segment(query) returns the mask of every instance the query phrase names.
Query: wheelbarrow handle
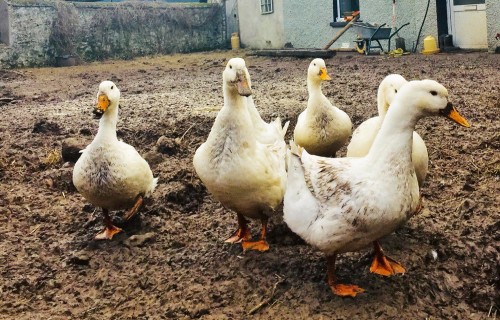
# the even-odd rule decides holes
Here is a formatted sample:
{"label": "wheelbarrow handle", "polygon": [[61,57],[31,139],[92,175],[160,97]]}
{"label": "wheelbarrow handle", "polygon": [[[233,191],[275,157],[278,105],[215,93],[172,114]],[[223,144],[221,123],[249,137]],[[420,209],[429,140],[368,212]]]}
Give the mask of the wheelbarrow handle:
{"label": "wheelbarrow handle", "polygon": [[396,34],[404,27],[410,24],[409,22],[405,24],[404,24],[397,29],[396,30],[396,31],[391,34],[389,38],[389,39],[391,38]]}
{"label": "wheelbarrow handle", "polygon": [[385,23],[381,25],[377,27],[377,28],[374,32],[369,39],[369,41],[372,41],[377,33],[378,33],[380,29],[386,25],[386,23]]}

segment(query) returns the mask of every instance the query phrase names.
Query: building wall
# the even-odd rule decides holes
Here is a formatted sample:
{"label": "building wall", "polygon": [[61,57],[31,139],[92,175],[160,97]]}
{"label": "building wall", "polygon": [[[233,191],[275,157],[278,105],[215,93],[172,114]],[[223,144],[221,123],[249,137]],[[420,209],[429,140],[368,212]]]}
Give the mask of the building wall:
{"label": "building wall", "polygon": [[242,46],[255,49],[270,48],[282,48],[285,43],[283,24],[283,5],[290,0],[274,0],[274,12],[270,14],[261,14],[260,1],[256,0],[244,0],[242,1],[238,1],[238,15],[239,21],[240,39]]}
{"label": "building wall", "polygon": [[[402,28],[398,34],[405,39],[405,45],[407,51],[411,50],[414,46],[417,40],[418,33],[422,23],[427,5],[427,1],[403,0],[396,0],[396,26],[398,27],[408,22],[411,24]],[[381,24],[385,23],[392,28],[392,1],[370,0],[360,0],[360,8],[362,20],[372,24]],[[428,12],[418,43],[417,51],[421,51],[423,47],[423,39],[430,34],[438,40],[436,6],[435,0],[431,0]],[[387,48],[387,40],[381,41],[384,48]],[[391,45],[394,49],[394,40]]]}
{"label": "building wall", "polygon": [[487,29],[488,45],[489,52],[495,52],[496,48],[500,46],[500,40],[495,39],[497,33],[500,33],[500,0],[486,0]]}
{"label": "building wall", "polygon": [[162,4],[153,2],[143,3],[68,3],[60,1],[40,0],[0,0],[0,9],[7,4],[10,32],[10,45],[0,47],[0,67],[18,67],[52,65],[55,61],[55,57],[64,53],[57,49],[63,40],[54,26],[59,21],[62,12],[70,12],[68,29],[70,33],[69,42],[74,48],[67,53],[76,55],[85,60],[96,60],[108,58],[131,58],[135,56],[218,49],[223,47],[225,43],[222,20],[224,17],[223,6],[219,4]]}
{"label": "building wall", "polygon": [[[343,27],[335,28],[331,27],[330,24],[333,20],[333,0],[310,0],[306,1],[298,0],[287,0],[284,4],[284,19],[285,43],[289,43],[296,48],[323,48]],[[345,33],[333,44],[331,48],[339,47],[344,43],[348,44],[352,49],[355,38],[355,34],[351,28]]]}

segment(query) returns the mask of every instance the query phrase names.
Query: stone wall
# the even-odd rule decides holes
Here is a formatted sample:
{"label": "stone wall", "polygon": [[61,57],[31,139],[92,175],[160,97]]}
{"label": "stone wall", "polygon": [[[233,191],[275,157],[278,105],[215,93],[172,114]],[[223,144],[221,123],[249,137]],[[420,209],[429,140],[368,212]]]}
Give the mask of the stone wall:
{"label": "stone wall", "polygon": [[487,27],[488,46],[489,52],[496,52],[496,48],[500,46],[500,40],[496,40],[496,36],[500,31],[500,0],[486,0]]}
{"label": "stone wall", "polygon": [[223,25],[224,12],[222,4],[172,4],[152,2],[88,3],[71,3],[59,1],[39,0],[0,0],[0,15],[3,8],[7,7],[9,36],[9,42],[0,45],[0,67],[19,67],[53,65],[57,56],[73,55],[89,61],[110,58],[130,58],[144,55],[211,50],[223,47],[225,43]]}

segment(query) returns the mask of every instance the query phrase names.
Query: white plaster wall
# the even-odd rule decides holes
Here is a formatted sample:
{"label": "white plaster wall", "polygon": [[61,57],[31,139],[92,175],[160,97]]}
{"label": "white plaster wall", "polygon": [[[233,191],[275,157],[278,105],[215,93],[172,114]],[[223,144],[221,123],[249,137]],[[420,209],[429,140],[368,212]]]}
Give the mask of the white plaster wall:
{"label": "white plaster wall", "polygon": [[489,52],[495,52],[495,48],[500,46],[500,40],[495,39],[497,33],[500,33],[500,0],[486,0],[487,29],[488,44],[488,48]]}
{"label": "white plaster wall", "polygon": [[[411,50],[417,41],[417,36],[423,20],[427,4],[427,0],[396,0],[396,15],[397,19],[396,26],[398,27],[408,22],[411,23],[399,31],[399,35],[405,39],[406,50]],[[386,0],[360,0],[360,5],[361,17],[364,22],[381,24],[385,23],[391,27],[392,25],[392,1]],[[437,24],[436,7],[435,0],[430,0],[429,10],[422,30],[417,49],[417,51],[421,51],[423,47],[423,40],[426,36],[431,35],[438,39]],[[384,48],[387,48],[387,40],[381,41]],[[391,48],[394,48],[394,44],[395,37],[392,38]]]}
{"label": "white plaster wall", "polygon": [[[333,28],[329,25],[333,20],[333,0],[310,0],[306,1],[298,0],[287,0],[284,4],[284,19],[285,43],[291,43],[294,48],[322,48],[343,28]],[[344,43],[348,43],[352,49],[355,38],[354,32],[350,29],[337,40],[331,48],[339,47]]]}
{"label": "white plaster wall", "polygon": [[242,1],[238,1],[238,15],[240,35],[240,39],[242,46],[256,49],[269,48],[282,48],[284,44],[283,15],[283,0],[274,0],[274,12],[270,14],[261,14],[260,9],[260,1],[256,0],[244,0]]}

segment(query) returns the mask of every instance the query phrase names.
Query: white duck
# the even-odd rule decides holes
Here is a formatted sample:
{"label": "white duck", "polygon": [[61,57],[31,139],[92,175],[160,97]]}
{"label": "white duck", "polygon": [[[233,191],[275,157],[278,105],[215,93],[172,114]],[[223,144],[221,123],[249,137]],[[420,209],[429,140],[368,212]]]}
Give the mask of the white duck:
{"label": "white duck", "polygon": [[305,149],[311,154],[330,157],[335,155],[338,150],[345,144],[351,134],[352,124],[348,115],[343,111],[332,105],[322,92],[321,87],[321,82],[325,80],[331,80],[327,72],[324,60],[319,58],[313,60],[310,64],[308,70],[307,83],[309,96],[308,100],[307,107],[299,116],[294,132],[294,141]]}
{"label": "white duck", "polygon": [[[401,88],[395,98],[369,153],[363,158],[327,158],[310,155],[307,151],[293,145],[295,154],[290,157],[287,189],[284,200],[284,219],[290,229],[300,236],[308,243],[324,252],[327,256],[328,276],[328,283],[333,293],[343,296],[354,296],[364,290],[355,285],[345,285],[337,283],[334,270],[336,256],[341,253],[359,250],[380,238],[392,232],[412,216],[419,206],[419,189],[411,160],[412,132],[418,120],[426,116],[444,115],[464,126],[469,127],[467,121],[459,115],[448,99],[448,91],[440,84],[432,80],[410,81]],[[387,259],[380,248],[376,246],[376,255],[371,268],[372,272],[385,275],[404,272],[404,268],[393,260]]]}
{"label": "white duck", "polygon": [[[252,94],[246,98],[249,113],[256,132],[256,136],[258,141],[264,144],[273,144],[277,141],[283,140],[288,128],[289,122],[288,120],[283,127],[281,124],[281,120],[279,116],[273,121],[268,123],[263,120],[258,111],[254,102]],[[247,79],[250,90],[252,90],[252,87],[250,75],[247,68],[245,71]]]}
{"label": "white duck", "polygon": [[[373,117],[363,122],[354,132],[350,142],[347,148],[347,157],[361,157],[367,154],[381,126],[389,107],[397,92],[407,81],[400,75],[396,74],[391,74],[384,78],[380,84],[377,95],[377,103],[379,116]],[[420,188],[424,181],[428,171],[428,153],[425,143],[418,133],[414,131],[413,134],[412,159]]]}
{"label": "white duck", "polygon": [[130,219],[137,211],[142,203],[143,199],[152,193],[157,183],[157,178],[153,178],[152,172],[148,164],[133,147],[117,139],[116,130],[118,115],[120,91],[112,81],[103,81],[99,86],[97,97],[97,104],[94,110],[95,117],[100,118],[99,129],[93,141],[82,152],[81,156],[74,166],[73,177],[73,182],[78,191],[90,202],[94,205],[102,208],[104,217],[105,229],[94,238],[99,239],[110,239],[116,234],[122,230],[113,225],[108,210],[130,209],[123,215],[126,220]]}
{"label": "white duck", "polygon": [[[282,201],[286,185],[286,145],[283,140],[277,141],[273,144],[261,144],[257,139],[255,129],[248,110],[246,97],[251,94],[248,82],[245,61],[240,58],[233,58],[228,62],[223,74],[224,105],[217,116],[207,140],[197,150],[194,156],[193,162],[196,172],[211,194],[227,208],[237,212],[239,228],[226,242],[241,242],[244,250],[250,249],[262,251],[268,250],[269,246],[265,239],[268,219],[273,213],[275,209]],[[250,241],[251,236],[247,224],[246,218],[260,219],[262,223],[261,239],[257,241]]]}

